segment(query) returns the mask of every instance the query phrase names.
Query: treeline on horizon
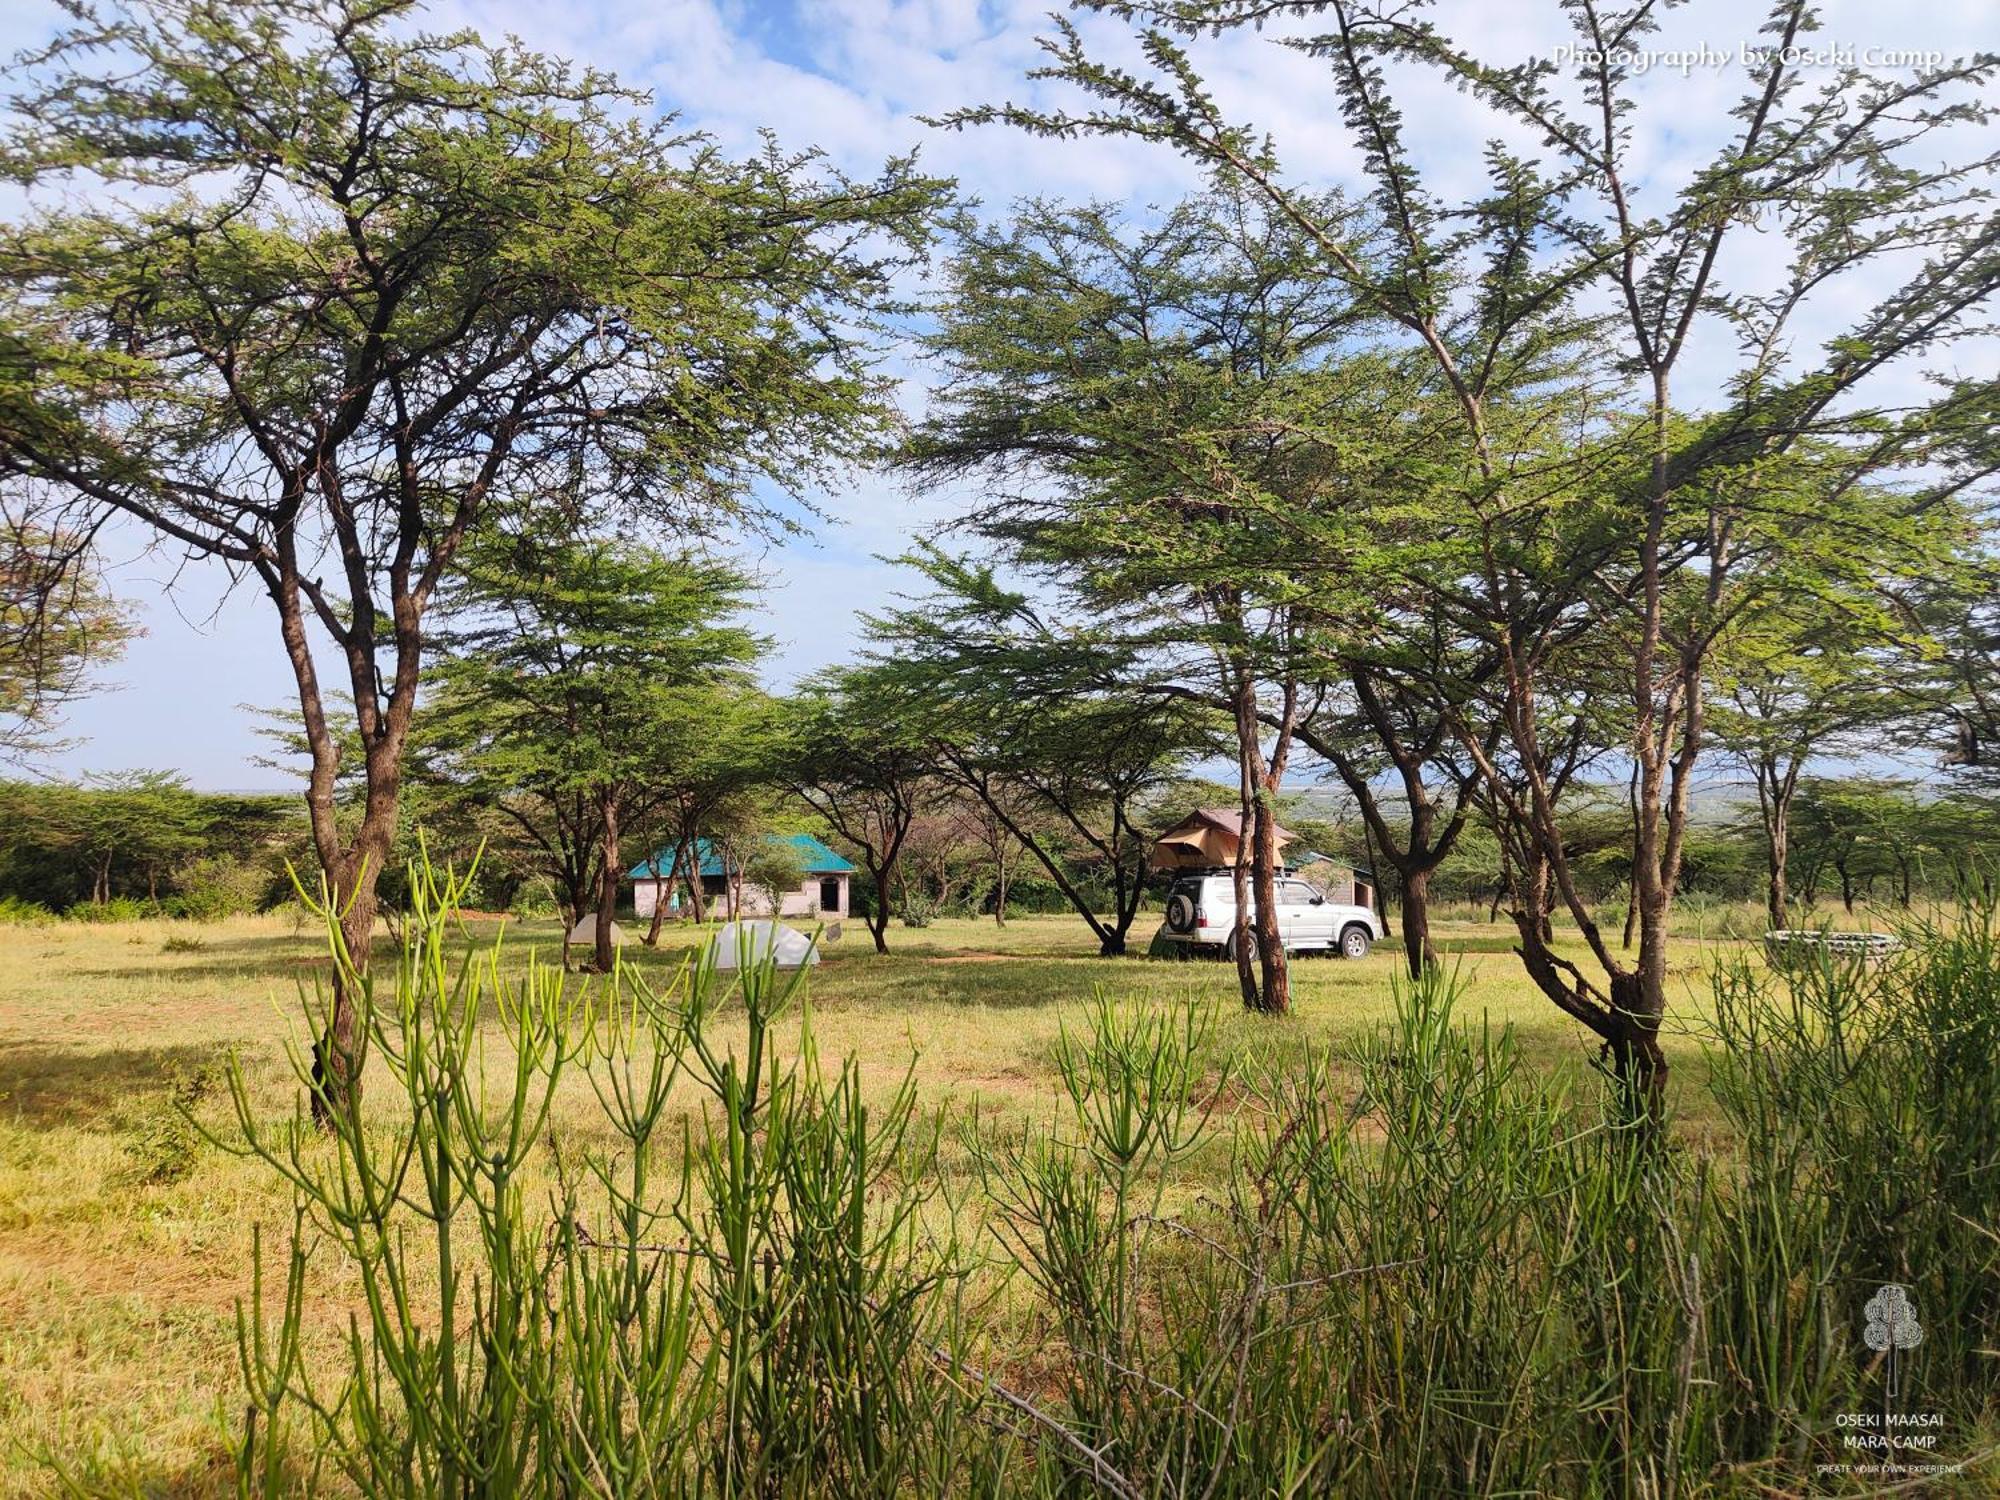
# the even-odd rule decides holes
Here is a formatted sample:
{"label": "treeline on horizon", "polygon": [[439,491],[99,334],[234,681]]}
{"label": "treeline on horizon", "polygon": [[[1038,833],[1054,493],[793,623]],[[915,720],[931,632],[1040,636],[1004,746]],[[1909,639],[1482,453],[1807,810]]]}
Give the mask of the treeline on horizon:
{"label": "treeline on horizon", "polygon": [[[77,781],[0,780],[0,920],[175,918],[210,920],[289,907],[297,897],[292,871],[311,869],[310,831],[293,794],[200,792],[172,772],[146,771],[93,776]],[[2000,839],[2000,797],[1890,776],[1829,774],[1802,781],[1786,871],[1803,922],[1858,906],[1909,907],[1988,887]],[[1018,851],[996,851],[979,830],[976,805],[948,801],[915,819],[889,902],[890,914],[915,927],[935,916],[1005,917],[1071,911],[1063,892],[1039,870],[1021,868]],[[433,858],[478,870],[472,900],[480,910],[575,920],[536,851],[498,837],[476,810],[421,797],[429,815],[406,828],[385,878],[394,884],[420,842]],[[1767,848],[1752,799],[1708,794],[1719,811],[1692,826],[1683,891],[1698,923],[1708,906],[1758,904],[1767,886]],[[1632,822],[1618,786],[1581,787],[1573,797],[1574,857],[1605,923],[1618,927],[1630,889]],[[1367,824],[1310,786],[1288,797],[1281,815],[1297,850],[1324,853],[1375,875],[1381,905],[1393,916],[1399,900],[1394,868],[1379,862]],[[1498,845],[1489,832],[1473,825],[1431,880],[1432,899],[1497,921],[1504,888]],[[757,811],[732,810],[716,823],[715,844],[745,852],[766,833],[810,831],[838,849],[847,842],[831,829],[772,802]],[[1139,813],[1142,838],[1155,835],[1194,807],[1224,801],[1227,789],[1190,779],[1162,793]],[[1106,906],[1112,901],[1105,859],[1080,840],[1051,840],[1078,892]],[[874,910],[875,882],[858,870],[853,890],[855,908]],[[1155,904],[1173,877],[1155,873],[1147,883]],[[1747,937],[1750,928],[1732,920],[1717,935]],[[744,855],[749,878],[773,875]],[[727,894],[713,899],[714,915],[728,915]]]}

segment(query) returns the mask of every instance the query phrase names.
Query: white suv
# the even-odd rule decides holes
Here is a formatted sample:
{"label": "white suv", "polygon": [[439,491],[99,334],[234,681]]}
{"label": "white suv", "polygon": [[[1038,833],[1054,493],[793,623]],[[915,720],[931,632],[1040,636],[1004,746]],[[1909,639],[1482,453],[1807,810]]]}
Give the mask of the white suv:
{"label": "white suv", "polygon": [[[1372,943],[1386,934],[1378,916],[1367,907],[1329,902],[1318,890],[1296,875],[1277,876],[1278,930],[1287,952],[1336,952],[1349,959],[1365,958]],[[1233,958],[1235,900],[1232,874],[1211,872],[1177,878],[1167,899],[1163,940],[1184,945],[1188,954],[1218,952]]]}

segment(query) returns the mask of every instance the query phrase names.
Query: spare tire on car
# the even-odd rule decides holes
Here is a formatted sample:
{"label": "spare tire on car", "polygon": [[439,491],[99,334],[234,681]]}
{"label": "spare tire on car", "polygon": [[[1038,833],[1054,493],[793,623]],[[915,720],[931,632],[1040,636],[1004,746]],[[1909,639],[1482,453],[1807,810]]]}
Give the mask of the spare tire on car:
{"label": "spare tire on car", "polygon": [[1169,898],[1166,907],[1166,923],[1169,929],[1176,932],[1188,932],[1193,930],[1196,922],[1196,905],[1194,899],[1186,893],[1176,893]]}

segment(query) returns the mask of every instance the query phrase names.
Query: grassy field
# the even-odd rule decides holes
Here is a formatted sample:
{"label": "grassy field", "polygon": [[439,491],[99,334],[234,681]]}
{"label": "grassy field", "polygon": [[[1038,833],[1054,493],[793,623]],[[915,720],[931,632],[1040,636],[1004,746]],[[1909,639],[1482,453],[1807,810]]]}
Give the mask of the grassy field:
{"label": "grassy field", "polygon": [[[177,1101],[220,1130],[229,1114],[218,1071],[228,1049],[239,1051],[255,1106],[266,1118],[289,1116],[298,1096],[283,1046],[301,1033],[297,988],[321,967],[317,933],[280,915],[201,926],[164,922],[0,928],[0,1434],[0,1495],[48,1494],[56,1459],[87,1493],[224,1494],[230,1487],[226,1442],[238,1418],[234,1309],[249,1292],[253,1225],[278,1242],[290,1231],[289,1196],[265,1169],[206,1145],[181,1123]],[[1202,996],[1218,1002],[1227,1047],[1276,1056],[1357,1036],[1387,1012],[1396,958],[1388,947],[1357,963],[1313,959],[1296,965],[1296,1014],[1282,1021],[1245,1015],[1234,1002],[1234,972],[1221,965],[1098,959],[1080,922],[1050,916],[1009,922],[942,921],[922,931],[891,929],[892,954],[876,956],[854,924],[809,983],[814,1029],[823,1057],[856,1056],[869,1088],[889,1092],[913,1065],[923,1102],[964,1114],[977,1107],[982,1130],[1047,1116],[1052,1104],[1051,1045],[1096,990],[1160,1004]],[[1514,1026],[1549,1067],[1581,1067],[1589,1053],[1576,1028],[1526,985],[1502,927],[1460,922],[1442,934],[1468,980],[1461,1013]],[[1699,1031],[1711,962],[1739,945],[1688,940],[1677,955],[1673,1053],[1683,1084],[1700,1072]],[[510,923],[507,963],[554,952],[554,923]],[[589,1087],[572,1074],[555,1116],[557,1129],[587,1129]],[[681,960],[690,935],[673,932],[659,952],[632,949],[632,962],[663,973]],[[322,1268],[330,1294],[325,1333],[341,1324],[336,1268]],[[498,922],[475,920],[468,931],[490,941]]]}

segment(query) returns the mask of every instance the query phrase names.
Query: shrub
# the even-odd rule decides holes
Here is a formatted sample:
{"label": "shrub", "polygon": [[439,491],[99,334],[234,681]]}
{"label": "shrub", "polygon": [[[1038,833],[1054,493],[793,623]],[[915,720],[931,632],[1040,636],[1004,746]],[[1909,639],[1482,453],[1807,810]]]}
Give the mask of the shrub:
{"label": "shrub", "polygon": [[[1096,1002],[1058,1041],[1055,1119],[996,1136],[974,1116],[960,1123],[982,1193],[936,1202],[938,1121],[920,1118],[908,1075],[886,1104],[865,1105],[855,1065],[821,1066],[799,974],[684,968],[660,991],[623,968],[591,992],[540,966],[502,993],[491,948],[454,967],[443,948],[460,887],[419,868],[392,988],[350,973],[362,1036],[389,1064],[389,1127],[342,1114],[320,1145],[256,1119],[238,1065],[227,1072],[240,1134],[230,1141],[292,1182],[297,1214],[281,1299],[268,1305],[261,1248],[240,1341],[251,1418],[239,1454],[244,1490],[279,1495],[322,1467],[363,1493],[566,1495],[625,1487],[639,1494],[1154,1496],[1706,1496],[1802,1492],[1820,1464],[1853,1460],[1834,1418],[1883,1406],[1886,1369],[1863,1337],[1864,1300],[1886,1282],[1906,1287],[1928,1335],[1906,1361],[1907,1409],[1943,1415],[1939,1462],[1970,1450],[1997,1418],[1989,1352],[2000,1344],[2000,964],[1990,910],[1920,933],[1894,965],[1769,974],[1743,963],[1719,973],[1707,1078],[1741,1145],[1714,1156],[1680,1146],[1669,1124],[1632,1124],[1599,1072],[1531,1066],[1512,1030],[1462,1018],[1455,972],[1394,984],[1392,1018],[1353,1048],[1224,1052],[1212,1008]],[[982,1371],[967,1354],[1001,1336],[962,1293],[971,1261],[956,1235],[976,1211],[1031,1300],[1032,1346]],[[339,1294],[365,1313],[330,1384],[305,1372],[304,1266],[322,1239],[357,1283]],[[597,1116],[551,1122],[556,1082],[572,1066],[586,1073]],[[412,1315],[403,1289],[440,1277],[439,1309]],[[545,1150],[557,1184],[531,1200],[522,1173]],[[504,1045],[486,1046],[481,1012],[496,1014]]]}
{"label": "shrub", "polygon": [[[392,995],[346,968],[362,1039],[389,1062],[399,1128],[386,1133],[338,1111],[323,1149],[301,1149],[298,1124],[257,1120],[237,1061],[227,1071],[240,1134],[220,1144],[262,1160],[292,1183],[297,1209],[281,1304],[267,1308],[261,1241],[240,1345],[251,1414],[238,1459],[244,1492],[294,1494],[287,1451],[298,1446],[363,1493],[572,1495],[604,1475],[632,1476],[635,1494],[776,1494],[804,1475],[839,1493],[947,1493],[967,1449],[954,1430],[965,1414],[936,1349],[953,1336],[942,1294],[956,1277],[953,1252],[917,1236],[929,1166],[908,1081],[887,1107],[864,1107],[858,1069],[822,1072],[802,1013],[800,1051],[777,1047],[774,1027],[800,1005],[802,974],[684,967],[662,992],[622,968],[598,991],[570,992],[561,973],[533,962],[517,988],[499,993],[490,949],[454,967],[444,950],[464,885],[415,866]],[[324,1239],[352,1266],[362,1316],[340,1402],[324,1402],[301,1357],[306,1257]],[[548,1111],[558,1081],[571,1066],[586,1067],[602,1113],[573,1137],[553,1132]],[[527,1202],[519,1178],[545,1149],[558,1176],[553,1205]],[[436,1313],[412,1317],[404,1289],[431,1271],[441,1279]],[[669,1105],[684,1080],[702,1099],[704,1129],[688,1134]],[[480,1017],[492,1008],[506,1036],[508,1060],[489,1075]],[[723,1046],[711,1024],[723,1003],[742,1004],[742,1046]],[[295,1049],[291,1062],[309,1090],[313,1064]]]}
{"label": "shrub", "polygon": [[259,910],[265,903],[272,884],[271,873],[262,867],[227,857],[205,857],[192,862],[179,877],[180,893],[175,902],[178,914],[197,921],[214,921]]}
{"label": "shrub", "polygon": [[13,925],[45,925],[58,920],[57,914],[44,905],[9,895],[0,897],[0,924]]}
{"label": "shrub", "polygon": [[192,935],[176,933],[168,936],[162,944],[163,952],[170,954],[193,954],[205,952],[208,946],[204,939]]}
{"label": "shrub", "polygon": [[70,907],[62,914],[65,920],[86,923],[121,923],[159,917],[164,914],[160,904],[129,897],[114,897],[99,903],[84,902]]}
{"label": "shrub", "polygon": [[140,1120],[134,1140],[126,1147],[129,1180],[146,1185],[164,1185],[180,1181],[190,1175],[203,1138],[193,1112],[212,1094],[219,1077],[216,1068],[203,1067],[190,1072],[171,1074],[165,1095],[151,1105]]}

